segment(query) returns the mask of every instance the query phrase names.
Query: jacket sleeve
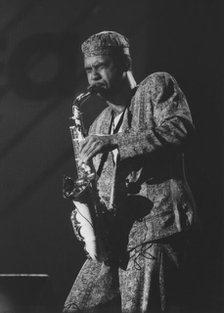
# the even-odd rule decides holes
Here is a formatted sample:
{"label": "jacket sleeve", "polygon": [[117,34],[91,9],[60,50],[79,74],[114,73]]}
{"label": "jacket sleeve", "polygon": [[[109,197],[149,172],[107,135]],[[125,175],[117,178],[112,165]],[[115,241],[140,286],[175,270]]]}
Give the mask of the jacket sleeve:
{"label": "jacket sleeve", "polygon": [[[154,73],[146,79],[141,87],[141,93],[138,105],[142,106],[143,113],[139,117],[137,130],[134,124],[128,131],[116,134],[120,160],[146,154],[152,153],[169,148],[181,148],[189,138],[194,128],[193,125],[190,111],[185,97],[174,78],[167,73]],[[148,118],[150,115],[151,121],[141,121],[141,119]],[[151,115],[146,112],[152,112]]]}

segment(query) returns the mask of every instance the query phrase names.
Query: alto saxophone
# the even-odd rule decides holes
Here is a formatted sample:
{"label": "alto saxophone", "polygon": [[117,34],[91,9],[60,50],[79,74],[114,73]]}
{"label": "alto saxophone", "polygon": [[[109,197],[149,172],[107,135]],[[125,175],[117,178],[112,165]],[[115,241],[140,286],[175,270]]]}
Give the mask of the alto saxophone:
{"label": "alto saxophone", "polygon": [[84,242],[84,249],[86,252],[87,256],[94,260],[104,261],[105,263],[109,263],[109,257],[110,253],[108,240],[109,236],[108,231],[109,229],[107,223],[110,214],[100,200],[98,194],[96,183],[96,174],[92,162],[79,164],[79,158],[80,142],[85,138],[86,134],[84,127],[81,110],[80,109],[81,105],[92,95],[98,93],[98,88],[95,86],[89,86],[87,93],[81,93],[73,102],[72,108],[74,125],[69,127],[71,134],[73,146],[76,171],[77,175],[77,179],[74,180],[67,176],[64,176],[63,185],[63,196],[67,199],[72,199],[76,209],[72,211],[71,220],[75,234],[78,239],[79,240]]}

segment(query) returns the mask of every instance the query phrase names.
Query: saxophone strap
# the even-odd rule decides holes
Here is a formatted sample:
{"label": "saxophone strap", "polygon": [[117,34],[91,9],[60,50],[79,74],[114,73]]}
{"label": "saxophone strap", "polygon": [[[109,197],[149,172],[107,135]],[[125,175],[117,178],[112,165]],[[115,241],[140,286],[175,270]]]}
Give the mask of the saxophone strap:
{"label": "saxophone strap", "polygon": [[[107,152],[104,152],[101,158],[101,160],[97,171],[97,175],[99,178],[101,174],[106,160],[108,156],[109,152],[110,151],[105,151]],[[115,128],[114,129],[112,134],[116,134],[119,130],[122,124],[124,116],[127,106],[126,106],[122,113],[121,117],[120,117],[118,122]],[[110,125],[109,130],[109,135],[111,132],[114,118],[114,114],[112,110],[112,113]]]}
{"label": "saxophone strap", "polygon": [[[119,130],[122,124],[124,117],[126,111],[129,106],[131,101],[130,101],[131,99],[134,95],[137,89],[138,85],[137,86],[133,88],[131,94],[130,93],[130,98],[125,107],[121,115],[117,124],[113,130],[113,132],[112,134],[116,134]],[[101,174],[106,160],[108,156],[109,152],[108,150],[107,152],[103,153],[97,172],[97,176],[100,177]],[[114,112],[112,111],[111,121],[110,123],[109,132],[107,133],[111,134],[112,128],[113,123],[114,119]]]}

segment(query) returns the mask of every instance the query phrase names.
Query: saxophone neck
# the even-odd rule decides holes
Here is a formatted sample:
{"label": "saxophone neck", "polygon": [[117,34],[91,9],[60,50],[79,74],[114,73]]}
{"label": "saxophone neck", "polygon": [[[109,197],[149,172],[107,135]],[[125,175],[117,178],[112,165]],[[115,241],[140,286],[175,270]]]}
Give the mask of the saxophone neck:
{"label": "saxophone neck", "polygon": [[90,85],[87,89],[87,91],[79,94],[75,99],[74,98],[73,105],[74,105],[78,107],[80,107],[82,103],[86,101],[88,98],[94,94],[96,94],[100,91],[101,87],[97,85]]}
{"label": "saxophone neck", "polygon": [[72,109],[72,115],[71,119],[74,121],[76,126],[80,128],[80,130],[84,135],[85,131],[82,118],[81,105],[91,96],[91,92],[87,91],[89,92],[79,94],[74,100],[73,102]]}
{"label": "saxophone neck", "polygon": [[88,91],[89,92],[79,94],[74,100],[73,102],[73,106],[77,107],[75,108],[80,108],[81,104],[87,100],[91,95],[92,94]]}

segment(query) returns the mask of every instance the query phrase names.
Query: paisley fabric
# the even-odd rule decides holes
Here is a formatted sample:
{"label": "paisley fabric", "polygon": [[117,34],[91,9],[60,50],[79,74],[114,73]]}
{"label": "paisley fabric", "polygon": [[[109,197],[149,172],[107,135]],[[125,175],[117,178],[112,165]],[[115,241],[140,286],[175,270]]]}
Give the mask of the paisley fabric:
{"label": "paisley fabric", "polygon": [[[184,94],[173,77],[167,73],[153,73],[140,83],[123,118],[122,132],[114,135],[118,141],[119,158],[115,167],[112,161],[112,153],[109,153],[98,181],[98,188],[101,199],[108,208],[114,207],[123,216],[133,216],[137,206],[140,211],[141,223],[137,217],[134,221],[129,234],[128,245],[128,250],[146,242],[163,238],[189,229],[194,222],[195,212],[193,198],[185,177],[184,168],[184,149],[194,130],[190,110]],[[108,134],[111,122],[111,108],[107,107],[98,117],[91,127],[89,134]],[[123,203],[127,197],[135,198],[135,208],[131,208]],[[94,159],[96,170],[99,166],[102,155],[97,155]]]}
{"label": "paisley fabric", "polygon": [[63,312],[65,313],[82,312],[100,312],[100,311],[104,305],[109,303],[109,307],[114,299],[119,298],[118,278],[118,274],[117,270],[107,266],[103,263],[98,262],[88,259],[84,264],[77,277],[66,301]]}
{"label": "paisley fabric", "polygon": [[150,243],[147,243],[134,249],[130,254],[130,258],[126,269],[120,269],[119,272],[121,297],[122,309],[122,313],[148,313],[171,312],[175,308],[180,308],[183,296],[181,292],[183,281],[181,281],[181,270],[183,265],[186,252],[187,244],[180,241],[178,236],[168,240],[162,240]]}
{"label": "paisley fabric", "polygon": [[81,313],[120,313],[151,313],[167,312],[176,305],[181,298],[181,293],[180,272],[187,245],[180,241],[178,237],[167,240],[163,240],[143,245],[135,248],[129,255],[129,260],[126,267],[122,269],[108,267],[103,263],[96,262],[91,260],[86,261],[75,281],[64,307],[63,313],[73,313],[77,312]]}
{"label": "paisley fabric", "polygon": [[[185,97],[174,78],[167,73],[153,73],[139,84],[137,90],[124,114],[122,131],[114,135],[118,141],[118,157],[115,165],[113,161],[112,153],[108,154],[97,183],[100,198],[107,208],[115,210],[116,214],[113,226],[112,239],[118,259],[118,267],[109,267],[102,263],[87,260],[77,277],[65,304],[64,313],[83,312],[104,312],[120,299],[121,305],[110,312],[117,313],[121,307],[122,313],[165,312],[170,305],[178,299],[177,291],[181,289],[178,281],[180,264],[185,248],[185,242],[183,234],[187,234],[195,223],[194,201],[185,177],[183,155],[185,147],[193,132],[194,128],[189,108]],[[109,134],[112,116],[111,108],[107,107],[96,119],[89,130],[89,134]],[[96,171],[101,164],[102,154],[98,154],[93,160]]]}

